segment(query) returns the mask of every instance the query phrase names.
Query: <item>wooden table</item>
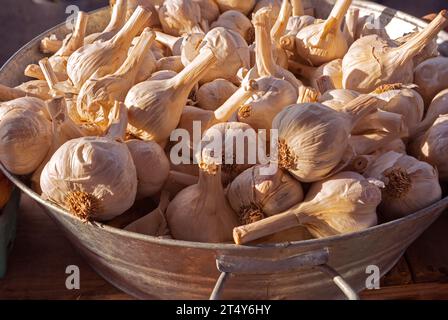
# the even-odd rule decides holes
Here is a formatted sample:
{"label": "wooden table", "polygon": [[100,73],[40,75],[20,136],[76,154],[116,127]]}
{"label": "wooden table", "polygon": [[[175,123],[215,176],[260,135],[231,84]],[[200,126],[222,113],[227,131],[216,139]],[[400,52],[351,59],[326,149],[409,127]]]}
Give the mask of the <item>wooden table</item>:
{"label": "wooden table", "polygon": [[[5,279],[0,280],[0,299],[133,299],[128,295],[123,293],[105,281],[91,269],[75,251],[63,234],[42,210],[32,201],[27,197],[23,195],[19,217],[19,223],[17,237],[13,251],[10,257],[9,268]],[[410,247],[405,256],[398,264],[382,281],[381,290],[366,290],[361,295],[363,299],[448,299],[448,214],[444,214],[416,243]],[[68,265],[76,265],[80,268],[81,286],[80,290],[66,290],[65,283],[67,275],[65,271]]]}

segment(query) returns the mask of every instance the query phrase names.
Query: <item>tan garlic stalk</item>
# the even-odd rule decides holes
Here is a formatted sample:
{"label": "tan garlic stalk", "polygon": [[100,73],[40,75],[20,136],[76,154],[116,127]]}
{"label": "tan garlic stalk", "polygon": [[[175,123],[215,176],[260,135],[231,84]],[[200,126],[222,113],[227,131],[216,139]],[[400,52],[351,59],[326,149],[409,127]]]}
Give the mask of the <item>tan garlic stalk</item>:
{"label": "tan garlic stalk", "polygon": [[[161,26],[159,18],[157,12],[157,10],[164,0],[128,0],[126,11],[126,20],[129,20],[135,10],[139,5],[147,8],[151,10],[152,14],[147,24],[147,27],[159,27]],[[110,4],[115,4],[117,0],[110,0]]]}
{"label": "tan garlic stalk", "polygon": [[[57,76],[58,81],[64,81],[68,79],[67,71],[67,61],[71,54],[83,46],[84,40],[88,19],[88,14],[83,12],[79,12],[77,18],[76,24],[73,33],[69,34],[64,40],[61,48],[53,55],[49,58],[49,62]],[[38,78],[38,79],[42,80],[41,76],[42,72],[39,68],[39,66],[28,66],[25,71],[25,75]],[[36,72],[38,74],[33,74]]]}
{"label": "tan garlic stalk", "polygon": [[250,80],[240,86],[241,87],[234,93],[219,107],[214,111],[193,107],[185,107],[180,120],[178,127],[189,131],[191,139],[193,139],[193,127],[195,121],[201,123],[201,133],[218,123],[227,122],[243,103],[248,100],[252,96],[260,90],[259,81]]}
{"label": "tan garlic stalk", "polygon": [[283,212],[253,223],[235,228],[233,232],[235,244],[244,244],[253,240],[301,225],[305,226],[314,237],[321,238],[364,230],[377,224],[376,208],[381,201],[381,192],[376,181],[371,181],[356,173],[346,171],[312,184],[305,198],[304,202],[297,204]]}
{"label": "tan garlic stalk", "polygon": [[[192,60],[198,53],[197,47],[199,42],[204,38],[204,33],[196,33],[190,34],[180,37],[173,36],[159,31],[155,31],[156,35],[156,39],[158,43],[162,44],[162,45],[170,50],[171,55],[178,56],[182,55],[182,51]],[[190,49],[192,48],[196,49],[195,51]],[[184,47],[188,47],[185,50]],[[191,50],[193,52],[189,52]]]}
{"label": "tan garlic stalk", "polygon": [[57,52],[62,46],[62,40],[58,40],[58,39],[55,34],[51,34],[49,37],[45,37],[41,40],[40,45],[40,51],[44,54],[53,54]]}
{"label": "tan garlic stalk", "polygon": [[247,15],[253,10],[256,3],[256,0],[249,0],[245,1],[237,0],[216,0],[217,3],[221,12],[224,12],[230,10],[234,10],[239,11],[246,15]]}
{"label": "tan garlic stalk", "polygon": [[202,20],[200,7],[197,1],[191,0],[166,0],[158,10],[160,22],[165,33],[175,36],[181,36],[193,33],[203,33],[208,32],[201,25]]}
{"label": "tan garlic stalk", "polygon": [[101,77],[114,72],[122,65],[126,58],[130,46],[134,37],[139,33],[151,14],[149,10],[139,6],[136,10],[131,18],[119,32],[114,37],[109,40],[96,42],[82,47],[73,53],[68,60],[67,67],[67,72],[72,82],[76,88],[80,89],[85,82],[95,73],[96,77]]}
{"label": "tan garlic stalk", "polygon": [[198,183],[183,190],[172,200],[167,209],[166,214],[169,228],[174,239],[181,240],[214,243],[231,241],[233,228],[238,225],[238,220],[236,215],[231,208],[227,201],[221,181],[221,169],[219,165],[208,163],[201,163],[200,175]]}
{"label": "tan garlic stalk", "polygon": [[343,109],[345,105],[361,95],[357,92],[352,90],[342,89],[335,89],[326,92],[319,97],[319,102],[335,110],[339,110]]}
{"label": "tan garlic stalk", "polygon": [[299,31],[296,36],[295,47],[296,53],[306,61],[309,61],[313,66],[318,66],[336,59],[343,58],[348,49],[347,41],[341,30],[341,23],[353,0],[338,0],[335,5],[327,20],[321,23],[315,23],[304,28]]}
{"label": "tan garlic stalk", "polygon": [[183,65],[181,56],[169,56],[171,57],[166,57],[159,59],[156,63],[156,70],[161,71],[173,71],[177,73],[181,72],[184,68],[184,63]]}
{"label": "tan garlic stalk", "polygon": [[427,60],[416,66],[414,74],[414,83],[418,86],[417,90],[422,96],[424,100],[426,105],[429,105],[435,96],[441,91],[448,88],[448,57],[441,57],[432,58]]}
{"label": "tan garlic stalk", "polygon": [[169,192],[162,192],[157,208],[149,213],[127,225],[124,229],[125,230],[137,233],[156,237],[165,238],[171,238],[166,219],[165,213],[169,204]]}
{"label": "tan garlic stalk", "polygon": [[96,73],[84,83],[77,98],[78,111],[82,117],[94,123],[99,119],[106,120],[111,109],[116,101],[124,101],[127,93],[131,87],[137,83],[137,77],[152,43],[155,39],[155,34],[147,28],[142,33],[137,44],[132,49],[129,55],[119,69],[113,73],[102,77],[97,77]]}
{"label": "tan garlic stalk", "polygon": [[336,111],[319,103],[315,103],[289,106],[279,113],[273,120],[272,127],[278,130],[279,141],[278,150],[278,163],[280,167],[288,170],[294,177],[303,182],[313,182],[324,178],[342,169],[341,162],[346,154],[351,151],[350,140],[350,133],[358,121],[375,110],[378,99],[368,96],[361,96],[347,104],[343,112]]}
{"label": "tan garlic stalk", "polygon": [[362,93],[367,93],[372,91],[383,84],[404,83],[414,83],[414,67],[413,58],[447,25],[448,13],[444,10],[422,31],[417,34],[410,40],[401,46],[397,46],[391,42],[376,35],[367,36],[356,41],[350,48],[348,52],[343,59],[343,88],[355,90]]}
{"label": "tan garlic stalk", "polygon": [[91,44],[97,41],[107,41],[114,37],[120,30],[124,25],[126,21],[127,8],[134,10],[137,8],[135,7],[132,8],[131,4],[132,0],[114,0],[112,9],[110,22],[102,32],[96,33],[91,34],[85,37],[84,42],[85,45]]}
{"label": "tan garlic stalk", "polygon": [[296,103],[298,98],[297,89],[292,86],[289,82],[281,79],[269,76],[270,77],[262,77],[257,80],[259,87],[259,92],[248,99],[238,110],[238,121],[249,124],[253,129],[271,129],[273,120],[278,113],[288,106]]}
{"label": "tan garlic stalk", "polygon": [[379,207],[379,211],[386,219],[390,220],[400,218],[406,216],[426,207],[441,199],[442,194],[437,172],[431,165],[425,162],[419,161],[413,157],[391,151],[380,156],[367,170],[364,175],[382,181],[385,186],[382,192],[382,202]]}
{"label": "tan garlic stalk", "polygon": [[420,136],[426,132],[440,115],[448,114],[448,89],[445,89],[436,95],[427,109],[425,116],[423,120],[417,127],[415,130],[413,139]]}
{"label": "tan garlic stalk", "polygon": [[294,61],[289,61],[290,70],[295,74],[303,77],[309,80],[311,86],[316,89],[319,89],[317,80],[323,76],[329,77],[330,78],[335,89],[342,89],[342,59],[338,59],[325,63],[317,68],[308,66]]}
{"label": "tan garlic stalk", "polygon": [[[282,36],[286,33],[286,29],[288,24],[289,17],[291,16],[292,11],[292,7],[289,1],[290,0],[283,0],[282,3],[278,16],[274,24],[271,25],[270,33],[273,43],[279,47],[280,47],[280,40]],[[272,15],[272,10],[271,13]]]}
{"label": "tan garlic stalk", "polygon": [[181,48],[181,60],[184,65],[185,66],[189,64],[199,53],[201,44],[205,37],[205,35],[200,33],[193,33],[183,37]]}
{"label": "tan garlic stalk", "polygon": [[47,82],[44,80],[33,80],[25,82],[15,88],[25,92],[27,96],[32,96],[37,97],[43,100],[47,100],[51,98],[50,92],[50,88],[48,86]]}
{"label": "tan garlic stalk", "polygon": [[357,35],[358,29],[359,16],[360,10],[358,9],[349,9],[346,15],[343,31],[343,32],[347,40],[347,43],[349,47],[352,45],[354,41],[358,39],[358,33]]}
{"label": "tan garlic stalk", "polygon": [[403,115],[403,120],[411,137],[422,121],[424,113],[424,103],[422,97],[414,90],[415,86],[411,85],[395,84],[393,85],[385,85],[376,89],[372,94],[379,99],[385,102],[385,104],[379,107],[383,110]]}
{"label": "tan garlic stalk", "polygon": [[314,103],[319,101],[320,95],[319,91],[313,88],[304,86],[299,89],[299,94],[297,100],[297,104],[306,103]]}
{"label": "tan garlic stalk", "polygon": [[424,136],[420,144],[421,146],[420,151],[417,158],[432,165],[437,169],[439,176],[442,181],[448,181],[448,112],[447,114],[439,116],[431,127]]}
{"label": "tan garlic stalk", "polygon": [[252,24],[248,17],[239,11],[233,10],[225,11],[225,12],[219,16],[218,20],[217,20],[211,24],[211,29],[218,27],[221,27],[232,30],[239,33],[246,41],[250,45],[254,40],[255,35],[254,34],[254,29]]}
{"label": "tan garlic stalk", "polygon": [[249,73],[248,78],[256,78],[264,76],[271,76],[285,80],[291,83],[292,86],[297,90],[302,86],[302,82],[297,79],[289,70],[285,69],[276,63],[274,57],[272,40],[269,31],[269,17],[272,11],[268,8],[261,8],[253,17],[253,23],[255,28],[256,44],[256,65]]}
{"label": "tan garlic stalk", "polygon": [[213,51],[205,48],[195,60],[173,78],[162,80],[151,80],[139,83],[130,89],[125,99],[125,103],[129,111],[129,130],[136,136],[145,140],[153,140],[157,142],[162,142],[166,140],[179,123],[183,108],[186,104],[189,94],[198,81],[205,75],[218,60]]}
{"label": "tan garlic stalk", "polygon": [[252,14],[254,14],[263,8],[268,7],[272,10],[272,13],[270,17],[270,25],[272,26],[274,25],[276,20],[279,15],[282,3],[282,0],[258,0],[253,10]]}
{"label": "tan garlic stalk", "polygon": [[31,179],[33,190],[40,195],[42,192],[40,185],[40,177],[45,166],[57,150],[66,142],[73,139],[79,138],[85,135],[85,134],[71,119],[68,112],[65,100],[63,97],[57,97],[47,102],[47,108],[51,118],[52,138],[51,145],[43,161],[33,174]]}
{"label": "tan garlic stalk", "polygon": [[202,20],[206,20],[204,21],[209,25],[210,25],[215,21],[217,20],[220,14],[219,7],[216,2],[215,0],[192,0],[199,4],[201,13]]}
{"label": "tan garlic stalk", "polygon": [[107,221],[123,213],[131,207],[135,200],[137,189],[137,178],[136,169],[129,151],[124,141],[127,122],[126,107],[121,103],[116,103],[111,113],[111,125],[106,136],[102,137],[84,137],[71,140],[62,145],[54,154],[43,170],[41,177],[41,188],[43,192],[42,196],[56,203],[81,219],[87,221],[93,220],[100,221]]}
{"label": "tan garlic stalk", "polygon": [[145,141],[133,139],[125,142],[132,156],[137,172],[137,178],[138,182],[137,191],[137,198],[144,198],[152,196],[161,190],[168,177],[170,168],[169,160],[165,154],[163,148],[153,141]]}
{"label": "tan garlic stalk", "polygon": [[[416,55],[413,57],[414,66],[418,66],[421,63],[431,58],[437,57],[439,55],[437,39],[435,38],[434,38]],[[416,32],[412,32],[404,35],[403,36],[396,39],[395,40],[395,41],[399,46],[404,44],[408,41],[412,39],[418,32],[417,30]]]}
{"label": "tan garlic stalk", "polygon": [[303,190],[300,183],[289,175],[286,171],[279,169],[273,174],[263,174],[263,169],[267,169],[267,165],[257,165],[244,171],[229,184],[226,192],[229,203],[234,211],[238,214],[241,224],[248,224],[282,212],[303,201]]}
{"label": "tan garlic stalk", "polygon": [[[19,98],[29,96],[33,96],[37,97],[37,95],[28,92],[18,87],[14,88],[11,88],[0,84],[0,102],[13,100]],[[37,80],[35,81],[39,81],[41,80]]]}
{"label": "tan garlic stalk", "polygon": [[231,96],[239,89],[233,83],[227,80],[223,79],[216,79],[211,82],[203,84],[196,93],[196,98],[197,106],[205,110],[210,110],[214,111],[219,107]]}
{"label": "tan garlic stalk", "polygon": [[26,175],[35,171],[44,159],[51,145],[51,124],[44,112],[29,105],[25,99],[29,100],[34,98],[25,97],[13,100],[7,103],[3,103],[0,109],[0,160],[7,170],[14,174],[21,175]]}

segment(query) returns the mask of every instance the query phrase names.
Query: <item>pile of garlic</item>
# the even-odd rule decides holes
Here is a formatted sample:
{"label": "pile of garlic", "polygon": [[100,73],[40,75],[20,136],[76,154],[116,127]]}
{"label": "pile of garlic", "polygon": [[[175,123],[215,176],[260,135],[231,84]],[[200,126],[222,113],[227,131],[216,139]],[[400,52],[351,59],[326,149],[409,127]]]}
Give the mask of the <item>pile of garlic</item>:
{"label": "pile of garlic", "polygon": [[[304,7],[302,0],[138,0],[113,0],[111,4],[111,21],[102,32],[86,35],[89,16],[81,11],[73,31],[62,41],[54,36],[42,39],[41,50],[51,56],[24,68],[25,75],[35,78],[15,88],[0,85],[0,162],[12,173],[28,180],[37,193],[84,221],[97,221],[147,235],[189,241],[244,244],[304,240],[360,231],[385,221],[404,217],[425,208],[441,199],[443,186],[448,180],[448,59],[437,54],[435,40],[438,33],[448,25],[448,11],[442,11],[425,29],[393,40],[384,29],[375,30],[365,24],[368,19],[351,7],[352,0],[338,0],[327,17],[315,17],[313,8]],[[186,147],[174,143],[179,132],[188,134]],[[234,141],[252,136],[256,140],[235,146]],[[216,155],[216,143],[226,150]],[[186,162],[177,162],[179,151]]]}

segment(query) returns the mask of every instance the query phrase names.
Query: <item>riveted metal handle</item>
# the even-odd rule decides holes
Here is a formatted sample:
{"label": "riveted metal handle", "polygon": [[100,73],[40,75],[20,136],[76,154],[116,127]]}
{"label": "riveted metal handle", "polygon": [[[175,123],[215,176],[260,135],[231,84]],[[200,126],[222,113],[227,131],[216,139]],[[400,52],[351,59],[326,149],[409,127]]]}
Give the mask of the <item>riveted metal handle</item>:
{"label": "riveted metal handle", "polygon": [[231,256],[219,256],[216,260],[217,268],[221,273],[210,296],[210,300],[219,300],[222,294],[226,282],[231,274],[247,273],[291,272],[302,268],[311,267],[320,271],[330,277],[335,284],[344,294],[350,300],[359,300],[359,297],[355,290],[351,287],[339,273],[328,265],[329,252],[327,248],[324,249],[305,253],[279,260],[275,260],[257,259],[245,257]]}

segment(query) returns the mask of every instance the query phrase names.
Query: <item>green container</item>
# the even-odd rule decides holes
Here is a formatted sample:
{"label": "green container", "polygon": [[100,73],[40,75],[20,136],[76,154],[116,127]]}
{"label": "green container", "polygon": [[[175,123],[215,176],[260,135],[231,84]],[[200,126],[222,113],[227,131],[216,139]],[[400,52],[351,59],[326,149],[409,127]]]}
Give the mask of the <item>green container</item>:
{"label": "green container", "polygon": [[6,272],[7,262],[7,258],[8,254],[12,248],[16,232],[17,213],[18,211],[20,199],[20,192],[18,189],[14,189],[14,190],[9,201],[1,211],[0,216],[0,279],[4,276]]}

